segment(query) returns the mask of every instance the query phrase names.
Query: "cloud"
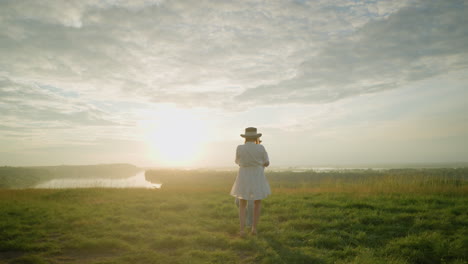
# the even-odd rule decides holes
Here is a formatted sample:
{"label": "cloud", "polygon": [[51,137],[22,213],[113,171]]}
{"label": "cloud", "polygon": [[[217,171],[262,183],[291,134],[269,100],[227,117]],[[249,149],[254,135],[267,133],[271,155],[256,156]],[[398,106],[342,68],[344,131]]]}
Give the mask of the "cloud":
{"label": "cloud", "polygon": [[[143,124],[154,124],[159,116],[167,116],[174,104],[208,120],[213,139],[223,141],[232,135],[233,127],[245,127],[252,124],[265,129],[266,143],[271,139],[300,138],[295,153],[309,159],[306,149],[317,149],[313,140],[341,135],[353,142],[354,138],[345,136],[354,133],[366,141],[360,130],[369,126],[378,127],[383,131],[415,128],[411,140],[418,137],[416,120],[421,116],[440,114],[440,118],[427,119],[420,122],[422,129],[433,129],[439,123],[444,126],[458,128],[453,131],[440,129],[425,136],[424,143],[445,134],[458,138],[452,142],[464,142],[466,130],[453,125],[465,120],[457,116],[466,112],[464,107],[450,108],[433,102],[440,100],[454,106],[453,97],[443,97],[444,92],[460,96],[465,86],[468,61],[467,1],[395,0],[350,1],[346,0],[240,1],[91,0],[73,1],[47,0],[2,0],[0,4],[0,144],[5,157],[16,155],[20,161],[24,149],[42,150],[46,147],[62,149],[77,145],[88,158],[89,150],[102,157],[99,142],[107,139],[112,153],[118,156],[115,146],[143,145],[148,132]],[[332,138],[321,145],[332,159],[344,147],[338,143],[335,152],[327,149],[336,139]],[[422,99],[403,108],[400,98],[413,96]],[[397,120],[411,112],[423,113],[403,124]],[[278,152],[289,148],[290,141],[284,141]],[[66,155],[59,154],[53,157],[44,157],[53,161]],[[453,82],[434,82],[456,76]],[[434,112],[428,113],[425,104],[434,106]],[[443,90],[442,95],[422,92]],[[44,158],[43,151],[37,151],[38,159]],[[420,90],[410,90],[419,84]],[[359,108],[368,103],[370,108]],[[394,120],[386,127],[385,122]],[[449,90],[453,83],[456,89]]]}
{"label": "cloud", "polygon": [[468,29],[466,25],[468,14],[467,4],[462,1],[424,1],[404,8],[384,19],[372,20],[348,36],[331,41],[319,51],[317,55],[303,61],[298,67],[297,74],[293,77],[274,84],[264,85],[248,89],[237,97],[237,101],[268,104],[277,103],[314,103],[329,102],[362,94],[378,92],[397,88],[409,83],[455,71],[464,70],[468,67]]}
{"label": "cloud", "polygon": [[[104,98],[110,102],[117,100],[175,103],[181,106],[204,106],[233,109],[243,102],[258,101],[257,92],[266,87],[285,100],[259,99],[265,103],[269,101],[287,103],[293,93],[302,94],[301,89],[306,89],[308,93],[332,93],[335,98],[349,92],[339,90],[325,91],[307,90],[311,86],[302,81],[316,65],[312,64],[316,58],[331,65],[333,61],[324,61],[328,46],[339,48],[340,41],[352,41],[342,37],[351,35],[361,27],[398,11],[408,1],[378,1],[367,4],[344,1],[270,1],[266,4],[255,1],[230,2],[210,1],[81,1],[75,2],[53,1],[1,1],[0,10],[0,76],[32,83],[36,82],[79,94],[82,99]],[[284,83],[288,88],[273,88]],[[244,91],[243,95],[235,97]]]}
{"label": "cloud", "polygon": [[113,121],[111,115],[97,108],[90,104],[75,99],[75,94],[71,94],[57,88],[33,83],[25,83],[3,78],[0,82],[0,114],[2,117],[2,130],[12,130],[20,132],[26,129],[29,131],[37,129],[67,128],[81,126],[99,126],[118,125],[118,123]]}
{"label": "cloud", "polygon": [[116,106],[134,104],[133,108],[145,108],[152,104],[173,103],[183,107],[201,107],[234,110],[243,110],[259,104],[271,105],[296,103],[309,104],[332,102],[344,98],[396,88],[411,82],[467,68],[468,31],[466,27],[467,7],[463,1],[376,1],[368,3],[344,1],[269,1],[267,5],[254,1],[230,2],[210,1],[184,2],[143,1],[82,1],[76,2],[50,1],[1,1],[0,7],[0,108],[2,123],[13,127],[17,124],[40,123],[51,128],[83,126],[116,126],[135,123],[131,109]]}

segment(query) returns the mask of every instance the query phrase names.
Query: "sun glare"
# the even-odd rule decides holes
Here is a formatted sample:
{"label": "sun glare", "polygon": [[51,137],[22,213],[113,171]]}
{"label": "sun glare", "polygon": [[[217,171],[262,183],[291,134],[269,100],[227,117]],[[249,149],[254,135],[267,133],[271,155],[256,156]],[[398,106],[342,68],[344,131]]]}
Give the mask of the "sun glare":
{"label": "sun glare", "polygon": [[155,112],[149,113],[146,119],[142,124],[149,149],[151,158],[157,165],[170,166],[189,166],[194,164],[199,158],[202,151],[203,144],[207,138],[206,123],[198,116],[189,110],[174,108],[176,107],[164,107]]}

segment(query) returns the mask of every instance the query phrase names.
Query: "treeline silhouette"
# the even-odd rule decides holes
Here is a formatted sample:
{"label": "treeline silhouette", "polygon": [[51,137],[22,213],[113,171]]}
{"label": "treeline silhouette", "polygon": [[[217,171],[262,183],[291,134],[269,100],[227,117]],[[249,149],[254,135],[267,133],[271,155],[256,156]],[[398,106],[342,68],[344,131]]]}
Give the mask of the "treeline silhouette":
{"label": "treeline silhouette", "polygon": [[[383,170],[361,169],[347,169],[328,171],[317,171],[311,170],[299,172],[287,171],[267,171],[266,176],[272,188],[281,189],[322,189],[333,190],[378,191],[388,192],[403,191],[433,191],[456,190],[467,189],[468,185],[468,168],[436,168],[414,169],[393,169]],[[156,183],[162,183],[165,189],[169,188],[188,189],[196,188],[200,189],[217,187],[226,190],[230,188],[235,179],[237,172],[233,171],[195,170],[178,170],[160,169],[158,170],[148,170],[145,174],[147,180]]]}
{"label": "treeline silhouette", "polygon": [[132,164],[102,164],[100,165],[73,165],[51,166],[27,167],[10,167],[8,166],[0,167],[0,188],[28,188],[33,187],[38,184],[45,181],[57,178],[124,178],[132,176],[141,170]]}
{"label": "treeline silhouette", "polygon": [[172,188],[183,189],[200,188],[204,189],[208,188],[212,189],[217,188],[225,189],[226,184],[233,183],[237,174],[237,171],[228,171],[206,170],[203,169],[197,170],[163,169],[154,169],[145,171],[145,179],[154,183],[161,183],[164,185],[164,189]]}

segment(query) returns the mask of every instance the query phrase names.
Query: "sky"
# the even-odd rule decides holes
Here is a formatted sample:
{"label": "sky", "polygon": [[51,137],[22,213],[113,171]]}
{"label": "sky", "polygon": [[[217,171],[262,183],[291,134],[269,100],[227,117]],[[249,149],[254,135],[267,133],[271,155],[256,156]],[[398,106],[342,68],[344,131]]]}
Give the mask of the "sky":
{"label": "sky", "polygon": [[274,1],[237,1],[91,0],[69,1],[1,0],[0,5],[0,165],[19,166],[75,164],[130,163],[138,166],[173,167],[234,167],[235,146],[244,143],[240,135],[249,126],[257,127],[274,167],[447,162],[468,162],[468,2],[460,0],[380,1],[318,0]]}

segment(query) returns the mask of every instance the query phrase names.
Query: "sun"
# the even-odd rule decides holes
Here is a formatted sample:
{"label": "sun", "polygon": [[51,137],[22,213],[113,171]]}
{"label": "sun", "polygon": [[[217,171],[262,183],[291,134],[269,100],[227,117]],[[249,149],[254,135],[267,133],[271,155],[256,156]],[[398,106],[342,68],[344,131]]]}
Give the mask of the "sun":
{"label": "sun", "polygon": [[202,152],[203,144],[207,138],[206,123],[195,113],[187,109],[181,109],[170,106],[166,106],[158,109],[158,110],[148,114],[148,118],[143,123],[143,127],[145,136],[145,140],[149,149],[150,159],[159,164],[165,166],[189,166],[194,165],[199,158]]}

